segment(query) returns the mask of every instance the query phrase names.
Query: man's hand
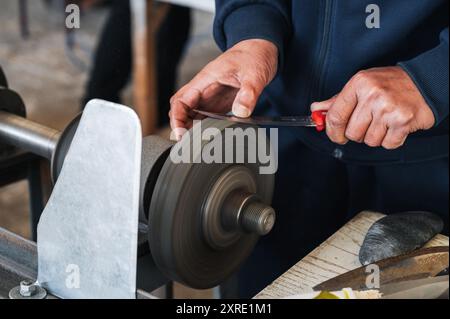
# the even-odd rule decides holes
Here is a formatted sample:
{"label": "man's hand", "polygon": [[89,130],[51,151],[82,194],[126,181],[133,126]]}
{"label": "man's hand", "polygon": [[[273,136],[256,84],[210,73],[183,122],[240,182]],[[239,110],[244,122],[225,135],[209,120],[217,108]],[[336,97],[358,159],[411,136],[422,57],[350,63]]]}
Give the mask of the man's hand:
{"label": "man's hand", "polygon": [[332,141],[339,144],[346,144],[349,140],[360,143],[364,143],[372,147],[377,147],[381,146],[387,149],[396,149],[403,145],[408,135],[417,131],[429,129],[435,125],[435,119],[433,113],[409,75],[400,67],[387,67],[383,68],[375,68],[360,72],[353,77],[339,94],[329,100],[318,103],[313,103],[311,107],[313,111],[322,110],[328,110],[327,119],[327,134]]}
{"label": "man's hand", "polygon": [[171,99],[171,110],[169,114],[171,121],[171,126],[179,139],[181,135],[180,129],[187,129],[191,127],[192,121],[196,116],[191,110],[197,108],[214,112],[226,113],[232,110],[235,116],[248,117],[252,114],[259,97],[266,86],[272,81],[276,74],[278,65],[278,48],[270,42],[265,40],[254,39],[240,42],[231,48],[205,67],[195,78],[176,93]]}

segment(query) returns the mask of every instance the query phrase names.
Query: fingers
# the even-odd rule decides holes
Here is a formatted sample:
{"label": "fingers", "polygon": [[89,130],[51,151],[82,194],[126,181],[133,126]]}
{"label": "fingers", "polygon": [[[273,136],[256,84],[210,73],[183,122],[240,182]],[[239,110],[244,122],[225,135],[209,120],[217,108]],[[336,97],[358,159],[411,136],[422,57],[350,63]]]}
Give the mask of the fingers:
{"label": "fingers", "polygon": [[352,114],[345,130],[345,138],[354,142],[361,143],[364,141],[366,134],[368,130],[371,125],[373,118],[369,108],[365,104],[359,103]]}
{"label": "fingers", "polygon": [[[345,139],[360,143],[364,143],[371,147],[382,147],[389,150],[396,149],[403,146],[407,139],[409,132],[401,126],[395,124],[398,120],[395,121],[387,119],[381,115],[372,114],[370,105],[367,105],[367,101],[358,104],[351,115],[348,121],[342,121],[342,123],[347,123],[344,129]],[[330,101],[325,101],[322,106],[316,104],[313,110],[323,110]],[[331,105],[330,109],[332,109],[336,106],[337,100]],[[334,130],[337,126],[340,130],[340,126],[335,125]],[[329,116],[330,112],[329,110],[327,117]]]}
{"label": "fingers", "polygon": [[408,133],[403,130],[399,129],[389,129],[382,143],[382,147],[386,149],[391,150],[396,149],[402,146],[405,142],[407,138],[408,134]]}
{"label": "fingers", "polygon": [[190,127],[191,123],[192,123],[191,110],[197,108],[200,101],[202,92],[215,81],[211,76],[204,72],[200,72],[195,78],[176,93],[170,100],[171,107],[170,114],[170,123],[172,130],[179,132],[175,132],[177,139],[181,139],[180,134]]}
{"label": "fingers", "polygon": [[179,96],[175,96],[171,101],[170,119],[170,123],[171,127],[174,131],[177,140],[181,139],[184,131],[190,127],[192,121],[191,112],[198,104],[201,97],[201,92],[193,88],[189,88],[185,91],[181,92]]}
{"label": "fingers", "polygon": [[371,147],[381,147],[390,150],[399,148],[406,142],[408,135],[418,131],[428,129],[434,125],[435,120],[430,111],[430,107],[424,101],[422,95],[407,74],[399,67],[388,67],[365,70],[358,72],[347,84],[341,93],[336,97],[320,103],[314,103],[311,107],[312,111],[327,110],[327,134],[332,141],[339,144],[344,144],[349,140],[365,144]]}
{"label": "fingers", "polygon": [[326,128],[327,134],[332,141],[338,144],[345,144],[348,142],[348,138],[346,136],[346,129],[351,117],[354,110],[358,104],[358,100],[356,90],[351,80],[344,88],[342,92],[337,96],[334,102],[329,109],[327,114],[326,123]]}
{"label": "fingers", "polygon": [[237,94],[232,106],[232,111],[235,116],[245,118],[250,117],[254,110],[260,96],[265,87],[265,83],[258,83],[256,80],[251,82],[243,82],[239,91]]}
{"label": "fingers", "polygon": [[311,104],[311,110],[312,112],[321,111],[328,111],[335,102],[338,95],[335,95],[335,96],[328,100],[321,102],[315,102]]}
{"label": "fingers", "polygon": [[383,123],[382,121],[377,120],[373,120],[368,129],[364,138],[364,143],[369,146],[372,147],[380,147],[382,144],[386,136],[388,129]]}

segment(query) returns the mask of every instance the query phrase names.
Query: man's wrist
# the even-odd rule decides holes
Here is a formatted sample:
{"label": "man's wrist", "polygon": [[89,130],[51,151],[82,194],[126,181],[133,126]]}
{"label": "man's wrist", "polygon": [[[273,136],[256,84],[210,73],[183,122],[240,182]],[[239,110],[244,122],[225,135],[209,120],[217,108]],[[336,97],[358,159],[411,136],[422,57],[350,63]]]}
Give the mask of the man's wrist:
{"label": "man's wrist", "polygon": [[271,73],[276,74],[278,69],[279,63],[279,51],[277,46],[273,42],[263,39],[248,39],[239,42],[229,50],[245,52],[259,56],[261,56],[270,68],[272,68]]}

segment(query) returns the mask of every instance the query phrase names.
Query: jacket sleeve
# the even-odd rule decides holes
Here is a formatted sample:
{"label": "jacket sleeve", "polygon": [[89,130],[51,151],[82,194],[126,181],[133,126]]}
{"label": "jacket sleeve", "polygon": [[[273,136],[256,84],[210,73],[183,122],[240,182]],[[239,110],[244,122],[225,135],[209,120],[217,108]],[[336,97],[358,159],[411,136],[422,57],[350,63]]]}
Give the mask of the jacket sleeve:
{"label": "jacket sleeve", "polygon": [[440,44],[436,47],[408,61],[398,63],[411,77],[421,92],[426,101],[431,108],[435,116],[436,122],[436,126],[440,124],[443,120],[447,118],[449,114],[449,31],[447,27],[441,34],[440,39]]}
{"label": "jacket sleeve", "polygon": [[281,67],[283,60],[286,45],[289,40],[291,33],[291,0],[216,0],[216,15],[214,25],[214,37],[219,47],[224,51],[241,41],[251,39],[262,39],[270,41],[278,47]]}

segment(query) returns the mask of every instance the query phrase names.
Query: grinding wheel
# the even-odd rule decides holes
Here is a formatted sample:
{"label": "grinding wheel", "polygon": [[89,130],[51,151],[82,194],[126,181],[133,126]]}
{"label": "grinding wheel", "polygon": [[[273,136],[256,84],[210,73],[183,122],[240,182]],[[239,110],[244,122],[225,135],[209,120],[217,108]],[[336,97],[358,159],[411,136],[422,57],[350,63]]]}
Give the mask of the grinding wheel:
{"label": "grinding wheel", "polygon": [[158,136],[151,135],[143,138],[142,145],[141,176],[140,185],[139,217],[141,222],[148,222],[148,213],[152,195],[153,193],[158,176],[163,166],[169,155],[170,150],[174,143],[172,141],[164,139]]}
{"label": "grinding wheel", "polygon": [[[233,227],[233,221],[227,224],[223,214],[228,210],[231,215],[245,208],[250,227],[257,216],[265,215],[263,225],[273,226],[274,212],[268,205],[271,201],[273,191],[274,175],[259,175],[259,163],[249,164],[224,164],[186,163],[174,164],[169,157],[159,175],[152,198],[149,213],[149,243],[155,263],[168,278],[194,288],[204,289],[216,286],[230,276],[250,254],[260,235],[240,227]],[[201,122],[202,130],[213,127],[223,131],[227,128],[243,127],[241,125],[229,122],[208,119]],[[179,145],[192,144],[191,140],[185,136]],[[224,153],[231,151],[233,146],[223,143]],[[202,141],[202,149],[207,145],[208,141]],[[244,217],[237,215],[237,223]],[[194,158],[199,158],[200,154],[194,154]],[[225,139],[223,133],[219,138]],[[238,206],[232,206],[235,201]],[[264,138],[266,144],[268,139]]]}
{"label": "grinding wheel", "polygon": [[60,139],[59,139],[54,153],[51,160],[51,174],[53,183],[55,183],[62,169],[65,158],[69,150],[79,124],[81,119],[82,113],[80,113],[69,123],[61,134]]}

